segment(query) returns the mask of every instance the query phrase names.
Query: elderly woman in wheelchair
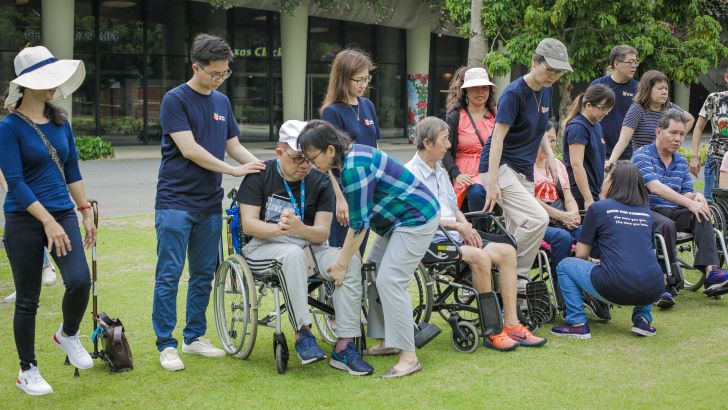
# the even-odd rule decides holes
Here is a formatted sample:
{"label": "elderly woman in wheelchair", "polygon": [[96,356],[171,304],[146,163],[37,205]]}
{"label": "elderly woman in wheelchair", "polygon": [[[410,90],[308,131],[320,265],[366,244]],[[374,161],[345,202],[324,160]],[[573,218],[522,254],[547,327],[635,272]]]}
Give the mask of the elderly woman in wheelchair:
{"label": "elderly woman in wheelchair", "polygon": [[417,151],[412,159],[405,165],[437,198],[441,206],[440,217],[441,230],[436,233],[433,239],[436,249],[438,244],[452,241],[457,244],[463,262],[468,264],[472,274],[472,285],[477,293],[492,292],[491,268],[495,264],[499,269],[499,282],[504,314],[502,331],[497,334],[485,336],[484,346],[501,351],[513,350],[518,346],[540,346],[546,343],[546,339],[535,336],[518,321],[517,300],[516,250],[513,242],[509,243],[488,242],[489,236],[475,230],[470,222],[458,208],[455,193],[447,173],[440,163],[450,146],[448,135],[448,125],[437,117],[428,117],[418,123],[415,134]]}
{"label": "elderly woman in wheelchair", "polygon": [[333,212],[333,192],[328,177],[319,171],[313,170],[310,162],[297,151],[297,138],[306,123],[299,121],[288,121],[281,126],[279,143],[276,149],[276,159],[267,161],[265,171],[244,179],[239,189],[237,198],[240,205],[240,216],[244,234],[253,238],[241,251],[248,260],[276,260],[281,266],[279,272],[280,287],[283,291],[291,322],[296,332],[295,351],[302,364],[313,363],[327,358],[311,332],[312,317],[308,307],[308,277],[316,275],[335,282],[336,288],[333,294],[333,303],[336,316],[336,333],[338,337],[330,362],[332,367],[346,371],[353,375],[367,375],[373,373],[373,368],[361,358],[353,340],[361,336],[360,313],[362,291],[361,274],[361,260],[357,257],[352,258],[342,276],[335,276],[317,266],[328,266],[338,259],[340,250],[323,245],[328,238]]}

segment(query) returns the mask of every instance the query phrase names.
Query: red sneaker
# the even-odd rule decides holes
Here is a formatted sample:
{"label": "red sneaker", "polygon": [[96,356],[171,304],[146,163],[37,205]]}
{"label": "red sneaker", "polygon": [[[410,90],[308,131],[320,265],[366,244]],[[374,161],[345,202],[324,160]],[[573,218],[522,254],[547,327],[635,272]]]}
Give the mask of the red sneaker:
{"label": "red sneaker", "polygon": [[512,339],[517,342],[518,345],[530,347],[536,347],[544,345],[547,341],[546,339],[534,336],[526,327],[519,323],[513,327],[504,328],[504,332]]}

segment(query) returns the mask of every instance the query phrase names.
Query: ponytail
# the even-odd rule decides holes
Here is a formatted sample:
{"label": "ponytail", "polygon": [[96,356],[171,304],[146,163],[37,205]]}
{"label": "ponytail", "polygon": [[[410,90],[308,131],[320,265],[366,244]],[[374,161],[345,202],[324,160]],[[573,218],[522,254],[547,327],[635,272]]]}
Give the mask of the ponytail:
{"label": "ponytail", "polygon": [[583,99],[584,93],[580,93],[577,97],[573,102],[569,113],[564,121],[564,126],[565,126],[582,111],[583,107]]}

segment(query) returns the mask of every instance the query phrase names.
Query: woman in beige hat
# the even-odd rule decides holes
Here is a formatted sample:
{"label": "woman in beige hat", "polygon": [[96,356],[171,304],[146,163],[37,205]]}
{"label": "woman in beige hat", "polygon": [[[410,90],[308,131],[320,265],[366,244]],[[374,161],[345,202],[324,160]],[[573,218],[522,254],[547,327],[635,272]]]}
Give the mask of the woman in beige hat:
{"label": "woman in beige hat", "polygon": [[[71,364],[80,369],[87,369],[93,366],[92,359],[79,340],[79,326],[88,303],[90,284],[90,275],[83,248],[93,245],[96,235],[91,207],[86,198],[84,185],[81,178],[73,133],[65,113],[49,103],[59,97],[66,98],[80,86],[85,76],[84,63],[78,60],[58,60],[43,46],[25,48],[15,57],[14,64],[17,78],[11,82],[4,106],[13,112],[0,121],[0,167],[7,180],[8,190],[4,205],[6,223],[4,239],[17,293],[13,329],[21,367],[15,385],[30,395],[45,395],[53,391],[38,370],[34,349],[35,335],[35,321],[42,279],[43,248],[47,246],[60,270],[66,288],[62,304],[63,322],[51,338],[67,355]],[[82,239],[75,207],[82,213],[86,236]]]}
{"label": "woman in beige hat", "polygon": [[485,190],[478,177],[478,167],[483,146],[491,134],[495,123],[496,105],[495,86],[490,80],[487,71],[483,68],[472,68],[462,67],[456,71],[450,84],[448,99],[446,121],[449,127],[449,138],[451,146],[442,161],[443,165],[453,182],[459,207],[467,197],[468,210],[473,211],[482,211],[485,201]]}

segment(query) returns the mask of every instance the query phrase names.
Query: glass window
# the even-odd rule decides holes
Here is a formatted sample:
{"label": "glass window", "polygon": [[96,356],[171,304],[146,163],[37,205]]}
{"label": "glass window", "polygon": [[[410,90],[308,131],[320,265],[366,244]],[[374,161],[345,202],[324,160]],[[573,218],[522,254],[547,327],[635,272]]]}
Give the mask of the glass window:
{"label": "glass window", "polygon": [[430,60],[431,64],[430,81],[430,98],[428,111],[430,115],[441,116],[445,115],[446,111],[446,100],[451,79],[454,71],[462,65],[466,65],[467,55],[467,40],[459,37],[439,35],[432,34],[431,39],[431,49]]}
{"label": "glass window", "polygon": [[0,39],[0,49],[17,52],[28,44],[33,45],[41,45],[41,0],[30,0],[26,1],[8,0],[0,0]]}
{"label": "glass window", "polygon": [[340,39],[339,22],[335,20],[313,17],[309,17],[309,24],[308,61],[313,64],[320,63],[327,63],[322,66],[328,66],[333,60],[336,54],[342,47]]}
{"label": "glass window", "polygon": [[147,29],[147,49],[150,54],[188,56],[187,29],[185,16],[186,8],[185,2],[177,0],[156,0],[147,2],[147,13],[148,18]]}
{"label": "glass window", "polygon": [[94,54],[86,54],[74,53],[74,59],[83,60],[86,73],[85,79],[81,86],[73,94],[72,110],[73,108],[72,119],[74,132],[78,136],[92,136],[96,135],[96,129],[95,114],[96,110],[95,91],[95,78],[96,72]]}
{"label": "glass window", "polygon": [[205,33],[217,36],[226,39],[228,38],[227,21],[227,11],[219,9],[213,10],[209,4],[196,1],[187,1],[187,9],[189,25],[187,26],[190,42],[198,33]]}
{"label": "glass window", "polygon": [[74,53],[93,53],[95,49],[94,41],[96,28],[95,25],[96,19],[94,15],[93,4],[92,0],[76,0],[74,4]]}
{"label": "glass window", "polygon": [[161,139],[160,112],[161,100],[165,93],[171,89],[176,87],[188,80],[190,68],[188,57],[176,56],[153,55],[149,57],[149,64],[147,68],[147,118],[148,124],[147,135],[149,140],[156,141]]}
{"label": "glass window", "polygon": [[99,31],[98,35],[99,43],[99,51],[112,53],[135,54],[141,54],[143,51],[143,24],[141,16],[141,2],[121,1],[101,1],[99,8]]}
{"label": "glass window", "polygon": [[376,38],[377,36],[375,63],[378,64],[388,63],[393,64],[406,64],[406,54],[402,51],[405,49],[404,30],[388,27],[380,26],[376,26]]}
{"label": "glass window", "polygon": [[353,46],[371,53],[372,39],[372,33],[375,26],[358,23],[347,22],[345,23],[344,38],[344,44],[348,47]]}
{"label": "glass window", "polygon": [[403,85],[406,70],[404,65],[388,64],[379,64],[373,75],[374,79],[371,85],[370,96],[375,106],[379,123],[383,137],[400,137],[404,135],[404,105],[402,96],[403,92]]}
{"label": "glass window", "polygon": [[100,127],[102,135],[114,143],[137,143],[139,137],[143,135],[143,107],[142,68],[143,60],[141,55],[101,55],[99,59],[100,63],[100,83],[98,107],[101,121]]}
{"label": "glass window", "polygon": [[234,54],[236,58],[268,58],[274,51],[269,49],[268,22],[268,12],[263,10],[243,9],[237,8],[232,10],[235,14],[234,36],[231,44],[234,44]]}

